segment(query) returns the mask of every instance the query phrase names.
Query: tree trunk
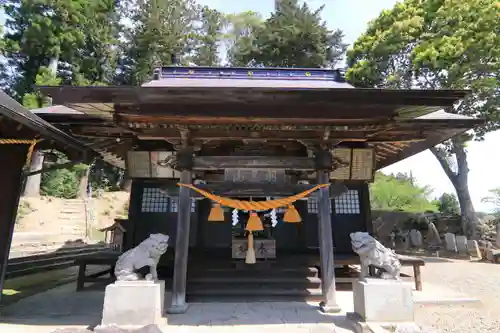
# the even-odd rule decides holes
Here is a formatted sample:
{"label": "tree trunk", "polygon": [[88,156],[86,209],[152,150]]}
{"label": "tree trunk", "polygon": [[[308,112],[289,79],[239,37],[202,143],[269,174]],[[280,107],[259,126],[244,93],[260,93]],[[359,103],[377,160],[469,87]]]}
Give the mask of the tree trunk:
{"label": "tree trunk", "polygon": [[437,159],[456,190],[461,212],[462,228],[465,235],[472,238],[477,238],[477,226],[479,222],[471,199],[468,187],[468,175],[469,171],[466,152],[465,149],[465,140],[461,137],[456,137],[451,140],[452,150],[455,155],[457,164],[457,171],[454,172],[445,156],[446,153],[440,149],[434,147],[430,149]]}
{"label": "tree trunk", "polygon": [[[32,197],[39,197],[40,193],[41,173],[28,177],[27,177],[25,186],[23,196]],[[44,160],[44,155],[40,152],[35,150],[32,155],[31,163],[30,167],[30,171],[34,171],[39,170],[42,168]]]}
{"label": "tree trunk", "polygon": [[88,183],[90,171],[90,166],[88,166],[86,170],[83,173],[80,179],[79,190],[78,194],[78,198],[83,199],[87,197],[87,193],[88,193],[87,189],[88,187]]}

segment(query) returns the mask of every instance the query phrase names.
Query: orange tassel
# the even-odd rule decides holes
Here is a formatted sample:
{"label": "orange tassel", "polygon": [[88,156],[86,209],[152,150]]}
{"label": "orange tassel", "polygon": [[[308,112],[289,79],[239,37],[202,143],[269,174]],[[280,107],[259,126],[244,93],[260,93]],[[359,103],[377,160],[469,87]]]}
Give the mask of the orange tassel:
{"label": "orange tassel", "polygon": [[255,264],[256,262],[255,249],[254,251],[253,235],[251,231],[249,232],[248,233],[247,252],[246,254],[245,261],[246,264]]}
{"label": "orange tassel", "polygon": [[301,221],[301,217],[293,204],[292,204],[288,206],[283,218],[284,222],[293,223],[300,223]]}
{"label": "orange tassel", "polygon": [[213,222],[217,221],[217,222],[221,221],[225,221],[224,215],[224,211],[220,204],[216,203],[212,208],[208,217],[208,221],[213,221]]}
{"label": "orange tassel", "polygon": [[262,231],[264,230],[262,222],[257,213],[253,212],[251,212],[245,230],[248,231],[252,232],[253,231]]}

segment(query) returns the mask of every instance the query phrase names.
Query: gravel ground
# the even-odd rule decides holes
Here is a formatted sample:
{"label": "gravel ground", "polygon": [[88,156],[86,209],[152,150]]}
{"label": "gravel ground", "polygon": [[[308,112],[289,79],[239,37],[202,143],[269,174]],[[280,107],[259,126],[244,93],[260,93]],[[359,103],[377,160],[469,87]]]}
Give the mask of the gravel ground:
{"label": "gravel ground", "polygon": [[416,321],[421,325],[433,327],[445,332],[462,333],[475,333],[500,332],[500,265],[488,263],[443,259],[447,262],[436,262],[431,258],[422,269],[422,276],[424,281],[433,284],[442,286],[481,300],[482,305],[450,306],[434,306],[420,307],[416,309]]}

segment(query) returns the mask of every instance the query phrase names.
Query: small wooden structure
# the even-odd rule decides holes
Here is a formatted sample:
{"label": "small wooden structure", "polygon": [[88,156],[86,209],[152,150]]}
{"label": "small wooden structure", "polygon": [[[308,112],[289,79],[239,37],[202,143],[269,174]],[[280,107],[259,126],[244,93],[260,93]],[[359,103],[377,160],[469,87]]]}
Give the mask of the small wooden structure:
{"label": "small wooden structure", "polygon": [[124,239],[124,235],[126,231],[122,224],[123,221],[128,221],[125,219],[115,219],[115,223],[111,225],[104,228],[98,230],[105,233],[105,243],[109,245],[109,246],[113,251],[122,252]]}
{"label": "small wooden structure", "polygon": [[[187,308],[186,295],[277,296],[301,295],[321,297],[325,309],[336,309],[335,257],[346,257],[344,264],[355,263],[360,259],[352,252],[349,234],[356,231],[372,231],[368,185],[375,171],[422,151],[469,129],[483,121],[447,114],[441,110],[467,95],[467,91],[357,89],[347,84],[341,70],[254,68],[162,67],[154,70],[154,79],[141,87],[116,86],[98,87],[42,87],[41,90],[72,111],[52,113],[44,111],[40,116],[89,144],[109,163],[124,168],[133,180],[124,250],[136,245],[155,231],[170,235],[175,261],[172,274],[163,277],[172,282],[173,312],[179,313]],[[293,195],[319,184],[331,184],[293,205],[302,218],[302,223],[283,223],[283,211],[277,211],[279,224],[255,236],[255,244],[261,244],[273,254],[263,258],[274,263],[258,269],[241,269],[232,265],[243,236],[248,214],[241,212],[238,225],[232,226],[231,210],[224,211],[225,222],[207,222],[213,203],[188,188],[176,186],[179,182],[196,186],[217,195],[241,199],[263,200]],[[312,263],[319,266],[322,280],[312,289],[303,289],[301,274],[310,274]],[[215,266],[222,276],[206,276]]]}

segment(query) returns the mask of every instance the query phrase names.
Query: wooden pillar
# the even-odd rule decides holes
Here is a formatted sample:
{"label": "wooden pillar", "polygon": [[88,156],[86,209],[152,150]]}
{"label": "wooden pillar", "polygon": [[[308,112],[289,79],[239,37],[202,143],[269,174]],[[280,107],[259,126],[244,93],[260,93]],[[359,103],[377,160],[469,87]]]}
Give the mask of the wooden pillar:
{"label": "wooden pillar", "polygon": [[21,173],[26,159],[27,145],[17,145],[0,145],[0,172],[0,184],[2,184],[2,198],[0,201],[0,300],[1,298],[4,281],[15,223],[22,186],[22,177]]}
{"label": "wooden pillar", "polygon": [[[318,195],[318,229],[321,266],[322,294],[324,298],[320,305],[323,312],[330,313],[340,312],[341,310],[337,303],[336,298],[335,271],[332,225],[330,209],[330,201],[329,188],[320,188]],[[332,161],[330,152],[321,152],[316,155],[317,171],[317,183],[322,184],[329,183],[329,171]]]}
{"label": "wooden pillar", "polygon": [[[186,312],[188,307],[186,300],[187,270],[190,232],[191,200],[190,189],[184,187],[180,187],[179,192],[178,220],[177,221],[175,251],[174,268],[172,292],[172,305],[166,312],[173,314],[180,314]],[[180,151],[177,156],[182,168],[180,179],[180,183],[189,184],[192,182],[192,174],[189,161],[189,155],[190,153],[192,162],[192,153],[186,152],[184,156],[178,156],[182,154]]]}

